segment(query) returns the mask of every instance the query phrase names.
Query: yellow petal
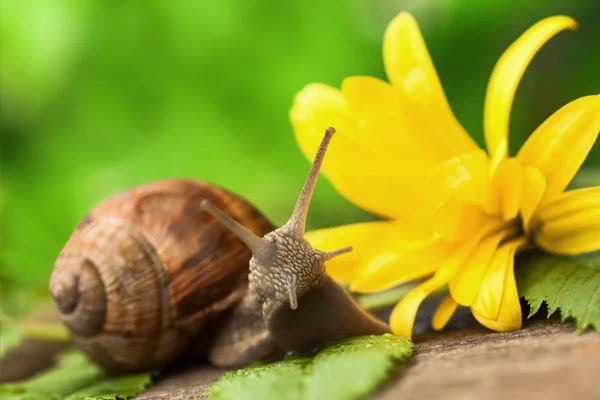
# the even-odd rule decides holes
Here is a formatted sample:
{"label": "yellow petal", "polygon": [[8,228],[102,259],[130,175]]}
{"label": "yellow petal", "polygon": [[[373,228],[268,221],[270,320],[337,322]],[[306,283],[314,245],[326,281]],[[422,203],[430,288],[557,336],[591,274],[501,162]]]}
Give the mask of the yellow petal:
{"label": "yellow petal", "polygon": [[514,267],[508,270],[504,285],[504,289],[503,293],[502,302],[496,319],[491,319],[480,313],[478,309],[471,307],[471,312],[479,323],[490,329],[501,332],[519,330],[522,325],[522,315],[517,288],[514,276]]}
{"label": "yellow petal", "polygon": [[390,324],[392,331],[395,335],[400,335],[411,338],[415,318],[420,305],[429,294],[445,285],[446,281],[440,276],[435,275],[417,287],[407,294],[394,308],[390,317]]}
{"label": "yellow petal", "polygon": [[471,309],[474,315],[482,324],[491,329],[498,330],[508,330],[520,328],[521,322],[521,314],[514,275],[514,259],[515,253],[518,249],[526,244],[526,239],[522,239],[505,244],[500,247],[496,253],[481,283],[479,292],[476,299],[471,305]]}
{"label": "yellow petal", "polygon": [[517,288],[514,276],[514,268],[511,268],[507,274],[503,293],[502,302],[496,319],[491,319],[478,312],[478,309],[471,307],[471,311],[472,313],[479,323],[490,329],[501,332],[519,330],[522,325],[522,315]]}
{"label": "yellow petal", "polygon": [[432,321],[432,325],[435,330],[439,330],[443,329],[452,316],[456,310],[458,305],[453,299],[452,296],[446,296],[441,302],[438,306],[433,316]]}
{"label": "yellow petal", "polygon": [[524,230],[527,234],[529,232],[533,216],[544,195],[546,187],[546,181],[542,173],[537,168],[529,166],[523,168],[524,183],[523,184],[523,194],[520,209],[520,213]]}
{"label": "yellow petal", "polygon": [[412,248],[407,248],[407,244],[412,240],[407,238],[406,243],[402,245],[387,245],[378,252],[360,268],[356,272],[354,281],[351,286],[351,291],[364,293],[380,291],[417,279],[433,274],[445,261],[451,253],[452,246],[439,240],[424,246]]}
{"label": "yellow petal", "polygon": [[495,224],[487,223],[465,243],[457,247],[454,252],[438,270],[433,277],[422,283],[406,295],[394,308],[390,317],[390,326],[394,334],[405,336],[409,338],[412,336],[412,331],[417,311],[421,303],[429,294],[443,286],[448,282],[459,266],[463,264],[476,247],[483,237],[490,233],[495,228]]}
{"label": "yellow petal", "polygon": [[375,222],[361,223],[312,231],[307,233],[305,237],[314,248],[324,251],[330,251],[347,246],[353,246],[353,251],[342,256],[334,258],[326,262],[326,269],[328,274],[338,281],[344,283],[349,283],[353,281],[356,269],[361,265],[361,260],[372,256],[374,249],[379,248],[382,241],[387,242],[394,232],[399,232],[392,222],[383,221]]}
{"label": "yellow petal", "polygon": [[440,146],[436,145],[432,138],[422,129],[420,121],[410,113],[410,107],[404,104],[400,91],[393,87],[388,83],[373,77],[358,76],[345,79],[341,87],[341,92],[348,105],[351,113],[357,120],[356,132],[353,137],[364,150],[385,158],[392,164],[397,164],[400,160],[404,165],[423,166],[431,166],[447,159],[448,152]]}
{"label": "yellow petal", "polygon": [[513,158],[502,160],[494,171],[489,188],[487,201],[484,206],[485,211],[490,214],[500,216],[506,221],[516,218],[520,208],[523,190],[523,170],[519,160]]}
{"label": "yellow petal", "polygon": [[491,217],[482,210],[481,207],[450,198],[445,200],[435,211],[432,221],[435,232],[442,238],[450,242],[457,243],[461,242],[473,236],[476,232],[480,230],[482,225],[490,221]]}
{"label": "yellow petal", "polygon": [[330,145],[322,167],[323,173],[343,196],[358,206],[373,213],[390,218],[397,218],[409,212],[413,214],[430,214],[438,197],[437,189],[428,185],[430,171],[426,169],[414,169],[412,165],[407,166],[400,156],[395,163],[377,153],[361,147],[356,121],[348,110],[346,102],[339,91],[325,85],[309,85],[297,95],[291,113],[291,118],[300,147],[307,158],[312,161],[327,126],[335,126],[338,132]]}
{"label": "yellow petal", "polygon": [[482,282],[490,264],[495,257],[500,243],[503,239],[512,233],[505,229],[492,234],[486,237],[478,244],[477,248],[453,276],[449,283],[450,293],[456,302],[461,305],[467,307],[471,305],[479,293]]}
{"label": "yellow petal", "polygon": [[486,154],[483,150],[479,149],[472,152],[462,154],[447,160],[436,168],[432,174],[431,185],[435,187],[440,187],[447,196],[470,203],[477,204],[481,204],[485,198],[488,186],[488,178],[489,160]]}
{"label": "yellow petal", "polygon": [[536,216],[536,223],[538,223],[533,233],[536,243],[548,252],[568,255],[572,255],[599,250],[600,246],[600,186],[570,191],[559,195],[543,205]]}
{"label": "yellow petal", "polygon": [[[525,70],[536,53],[549,39],[564,29],[575,29],[577,25],[573,19],[565,16],[554,16],[538,22],[526,31],[505,51],[497,63],[492,73],[487,90],[484,111],[484,128],[486,144],[491,157],[495,159],[506,157],[510,111],[518,84]],[[497,157],[498,152],[505,153]]]}
{"label": "yellow petal", "polygon": [[393,19],[388,26],[385,33],[383,46],[384,64],[387,75],[394,88],[400,92],[402,101],[402,111],[411,117],[420,133],[429,139],[432,145],[445,152],[447,158],[466,152],[476,150],[478,147],[457,120],[451,111],[417,23],[409,13],[402,12]]}
{"label": "yellow petal", "polygon": [[600,131],[600,95],[581,97],[569,103],[557,111],[537,128],[520,150],[517,156],[523,165],[535,166],[546,178],[546,189],[544,199],[548,199],[564,190],[575,174],[587,156],[597,138]]}
{"label": "yellow petal", "polygon": [[594,186],[596,187],[591,187],[568,191],[560,194],[554,197],[549,201],[540,206],[538,212],[541,220],[546,221],[557,218],[563,218],[571,214],[590,208],[596,208],[600,206],[600,186]]}

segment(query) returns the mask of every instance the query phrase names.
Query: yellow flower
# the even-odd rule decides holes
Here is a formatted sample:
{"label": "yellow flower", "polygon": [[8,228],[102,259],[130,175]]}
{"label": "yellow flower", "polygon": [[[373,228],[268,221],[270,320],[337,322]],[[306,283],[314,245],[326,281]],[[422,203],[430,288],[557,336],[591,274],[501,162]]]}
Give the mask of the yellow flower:
{"label": "yellow flower", "polygon": [[427,295],[448,284],[450,295],[441,302],[433,317],[433,328],[442,329],[459,304],[470,308],[477,320],[488,328],[500,331],[520,329],[522,320],[514,274],[514,253],[534,245],[555,254],[575,254],[600,249],[600,187],[563,192],[591,150],[600,130],[600,94],[579,98],[559,109],[535,130],[515,157],[507,157],[509,114],[517,85],[530,60],[546,41],[561,30],[576,28],[576,22],[565,16],[549,17],[532,26],[503,54],[494,69],[488,87],[484,110],[484,130],[487,152],[479,148],[456,119],[451,111],[417,24],[410,14],[401,13],[388,25],[383,42],[384,64],[390,83],[375,78],[358,76],[345,79],[340,89],[321,84],[311,84],[298,93],[291,111],[291,118],[298,142],[306,157],[313,157],[326,126],[335,126],[339,133],[326,158],[323,171],[338,191],[356,205],[383,217],[384,221],[356,224],[311,232],[307,238],[315,247],[326,250],[352,244],[355,252],[329,262],[327,271],[337,280],[348,283],[354,292],[375,292],[413,280],[429,277],[396,305],[389,320],[394,333],[410,337],[417,309]]}

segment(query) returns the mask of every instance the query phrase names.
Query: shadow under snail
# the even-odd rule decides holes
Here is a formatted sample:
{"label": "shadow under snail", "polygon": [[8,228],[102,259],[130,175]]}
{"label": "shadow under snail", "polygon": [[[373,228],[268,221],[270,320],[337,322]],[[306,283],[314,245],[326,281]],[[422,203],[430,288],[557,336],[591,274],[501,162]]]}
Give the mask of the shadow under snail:
{"label": "shadow under snail", "polygon": [[97,204],[80,222],[58,257],[50,281],[50,292],[63,322],[70,331],[73,343],[109,372],[130,372],[163,367],[194,346],[203,349],[212,365],[229,368],[240,367],[260,359],[313,351],[325,342],[337,338],[389,332],[389,327],[363,310],[341,286],[325,273],[325,261],[353,250],[349,247],[327,252],[315,249],[303,238],[308,207],[328,145],[335,130],[328,127],[292,215],[286,224],[277,229],[247,201],[215,185],[193,180],[175,179],[146,184],[112,196]]}

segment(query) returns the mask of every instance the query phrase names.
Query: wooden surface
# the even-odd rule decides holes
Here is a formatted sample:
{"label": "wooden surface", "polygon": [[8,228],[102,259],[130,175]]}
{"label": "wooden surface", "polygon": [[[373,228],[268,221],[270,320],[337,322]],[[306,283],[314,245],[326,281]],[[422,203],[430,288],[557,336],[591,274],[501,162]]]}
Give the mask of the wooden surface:
{"label": "wooden surface", "polygon": [[[523,330],[509,333],[495,333],[477,325],[441,333],[422,334],[414,338],[418,348],[413,364],[372,397],[377,400],[408,399],[459,399],[463,400],[488,399],[600,400],[600,335],[591,331],[577,335],[572,324],[561,324],[556,320],[541,319],[534,322],[527,322]],[[199,399],[207,386],[219,377],[223,371],[206,366],[193,366],[168,373],[160,379],[146,392],[138,396],[137,400],[176,400]],[[23,377],[29,367],[39,371],[39,364],[48,365],[49,347],[43,351],[35,345],[29,345],[20,352],[0,362],[0,378],[5,381],[10,374],[14,377],[17,372]]]}
{"label": "wooden surface", "polygon": [[600,335],[593,332],[577,335],[572,324],[561,325],[555,321],[537,321],[520,331],[504,333],[491,332],[482,327],[476,327],[419,338],[416,362],[402,377],[381,392],[376,399],[456,399],[467,400],[484,399],[488,400],[499,399],[588,400],[600,399]]}

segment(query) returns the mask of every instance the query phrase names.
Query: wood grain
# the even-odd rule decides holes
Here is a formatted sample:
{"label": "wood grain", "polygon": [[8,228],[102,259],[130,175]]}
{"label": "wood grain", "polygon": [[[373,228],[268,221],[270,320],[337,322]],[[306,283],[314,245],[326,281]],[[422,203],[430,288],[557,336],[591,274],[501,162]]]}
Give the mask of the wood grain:
{"label": "wood grain", "polygon": [[520,331],[504,333],[491,332],[482,327],[469,328],[458,331],[416,338],[419,350],[412,368],[407,369],[402,377],[382,391],[376,398],[380,400],[405,399],[459,399],[463,400],[526,399],[540,398],[546,400],[587,400],[600,399],[600,335],[592,332],[577,335],[572,324],[561,325],[555,321],[537,321]]}

